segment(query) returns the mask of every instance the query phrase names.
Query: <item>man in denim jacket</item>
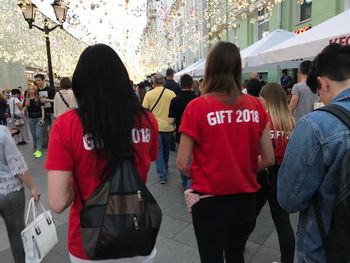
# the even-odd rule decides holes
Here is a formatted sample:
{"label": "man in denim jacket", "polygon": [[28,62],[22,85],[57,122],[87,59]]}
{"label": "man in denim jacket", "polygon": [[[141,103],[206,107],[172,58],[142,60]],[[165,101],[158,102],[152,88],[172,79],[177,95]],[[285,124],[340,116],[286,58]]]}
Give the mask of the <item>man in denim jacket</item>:
{"label": "man in denim jacket", "polygon": [[[293,132],[287,148],[283,162],[278,175],[278,200],[280,204],[287,212],[292,213],[300,211],[300,216],[297,234],[297,256],[298,262],[315,263],[325,262],[325,254],[318,226],[315,218],[312,200],[319,193],[322,217],[327,231],[329,230],[332,212],[335,200],[335,180],[339,164],[346,151],[350,149],[350,131],[341,121],[331,114],[323,111],[314,111],[301,118]],[[325,48],[314,60],[308,75],[307,84],[313,92],[318,92],[322,103],[329,104],[336,104],[342,106],[350,111],[350,46],[343,46],[332,44]]]}

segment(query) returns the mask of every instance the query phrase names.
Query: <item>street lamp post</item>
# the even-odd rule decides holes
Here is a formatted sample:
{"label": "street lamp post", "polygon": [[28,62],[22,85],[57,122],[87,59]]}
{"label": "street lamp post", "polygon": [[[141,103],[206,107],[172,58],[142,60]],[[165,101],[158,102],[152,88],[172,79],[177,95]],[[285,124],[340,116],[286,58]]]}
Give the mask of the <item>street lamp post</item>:
{"label": "street lamp post", "polygon": [[59,27],[59,28],[63,29],[63,24],[65,21],[67,16],[68,8],[67,6],[63,4],[60,0],[55,0],[52,6],[54,10],[56,18],[59,23],[53,27],[49,29],[49,22],[45,17],[44,22],[44,27],[40,27],[34,24],[35,20],[35,17],[37,9],[36,5],[32,3],[19,3],[18,6],[20,7],[23,14],[24,18],[28,23],[30,30],[34,27],[45,33],[46,43],[47,56],[48,66],[48,70],[50,86],[54,87],[53,73],[52,66],[51,55],[50,44],[49,33]]}

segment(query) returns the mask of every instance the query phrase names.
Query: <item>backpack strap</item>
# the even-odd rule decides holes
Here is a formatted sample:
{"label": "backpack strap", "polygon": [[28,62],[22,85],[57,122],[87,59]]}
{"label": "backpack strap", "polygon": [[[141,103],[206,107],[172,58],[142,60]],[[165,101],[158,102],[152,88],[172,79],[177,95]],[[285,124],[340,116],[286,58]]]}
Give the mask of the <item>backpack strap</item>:
{"label": "backpack strap", "polygon": [[[335,104],[330,104],[323,107],[316,109],[316,111],[325,111],[330,113],[336,117],[340,120],[350,129],[350,111],[349,111],[343,107]],[[321,209],[319,202],[319,194],[317,194],[312,200],[314,208],[315,216],[316,220],[320,233],[321,237],[324,247],[326,247],[326,242],[327,238],[326,237],[326,233],[324,223],[322,218]]]}
{"label": "backpack strap", "polygon": [[325,111],[330,113],[335,116],[339,119],[350,129],[350,111],[349,111],[343,107],[335,104],[329,104],[329,105],[316,109],[318,111]]}

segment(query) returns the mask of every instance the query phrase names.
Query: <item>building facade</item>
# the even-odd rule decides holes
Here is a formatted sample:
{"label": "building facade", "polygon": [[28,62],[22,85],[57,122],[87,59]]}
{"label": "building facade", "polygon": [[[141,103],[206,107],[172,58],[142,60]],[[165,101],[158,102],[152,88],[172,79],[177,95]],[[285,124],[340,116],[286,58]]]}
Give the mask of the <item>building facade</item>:
{"label": "building facade", "polygon": [[[242,50],[277,29],[282,29],[300,34],[322,22],[350,8],[350,0],[284,0],[278,1],[256,0],[252,5],[239,6],[238,1],[247,3],[251,1],[206,0],[202,1],[188,0],[167,0],[162,1],[148,0],[153,12],[152,20],[154,25],[144,31],[150,33],[150,28],[154,29],[153,34],[161,37],[156,39],[161,43],[156,50],[158,55],[162,54],[163,61],[158,65],[158,70],[167,67],[173,67],[175,71],[179,71],[206,56],[210,47],[220,40],[233,42]],[[278,72],[274,71],[261,72],[265,79],[269,81],[277,81]],[[150,55],[152,47],[148,47],[146,55]]]}

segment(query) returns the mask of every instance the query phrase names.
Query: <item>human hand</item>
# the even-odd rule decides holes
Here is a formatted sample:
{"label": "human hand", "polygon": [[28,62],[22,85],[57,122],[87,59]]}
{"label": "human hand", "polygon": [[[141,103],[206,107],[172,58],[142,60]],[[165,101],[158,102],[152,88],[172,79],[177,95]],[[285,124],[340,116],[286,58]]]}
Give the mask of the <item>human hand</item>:
{"label": "human hand", "polygon": [[33,186],[30,190],[31,192],[31,196],[34,198],[35,202],[38,202],[40,198],[41,193],[39,191],[36,187],[37,186]]}
{"label": "human hand", "polygon": [[30,99],[26,99],[25,105],[28,106],[30,106]]}
{"label": "human hand", "polygon": [[46,103],[46,99],[44,98],[42,98],[40,99],[41,103]]}

